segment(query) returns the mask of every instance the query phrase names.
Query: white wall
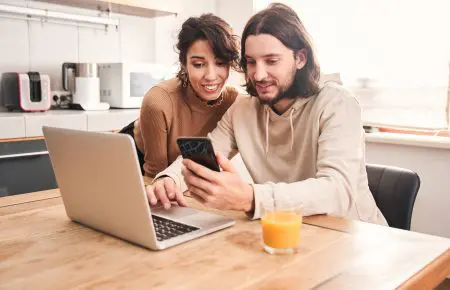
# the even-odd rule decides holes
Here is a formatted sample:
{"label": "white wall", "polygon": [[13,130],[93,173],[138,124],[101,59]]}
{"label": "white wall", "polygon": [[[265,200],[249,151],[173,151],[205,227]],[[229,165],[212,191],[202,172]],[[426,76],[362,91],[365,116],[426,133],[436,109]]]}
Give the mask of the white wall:
{"label": "white wall", "polygon": [[[166,64],[176,64],[177,56],[173,49],[176,35],[183,21],[189,16],[207,12],[216,13],[216,0],[192,0],[190,1],[179,1],[185,5],[177,17],[169,16],[151,19],[124,15],[113,15],[120,20],[119,30],[113,29],[106,30],[50,23],[45,23],[0,17],[0,73],[11,71],[37,71],[51,75],[51,90],[61,90],[61,66],[63,62],[117,62],[121,61],[138,62],[156,62]],[[90,10],[26,0],[0,0],[0,4],[8,4],[95,16],[97,11]],[[0,111],[5,110],[0,104]]]}
{"label": "white wall", "polygon": [[450,149],[444,149],[423,147],[395,144],[386,144],[366,142],[366,154],[367,162],[380,164],[397,166],[407,168],[417,172],[421,179],[421,186],[414,207],[412,221],[411,230],[450,238]]}
{"label": "white wall", "polygon": [[218,15],[228,22],[232,27],[235,33],[240,37],[244,28],[246,23],[253,14],[254,12],[254,4],[252,0],[217,0],[217,11]]}
{"label": "white wall", "polygon": [[[230,24],[233,29],[234,33],[240,38],[242,34],[244,28],[247,22],[254,13],[264,7],[270,2],[267,0],[217,0],[217,15],[222,18]],[[245,82],[244,76],[242,74],[232,71],[228,80],[228,84],[233,86],[238,89],[241,93],[245,93],[244,87],[242,86]]]}
{"label": "white wall", "polygon": [[172,65],[177,63],[178,56],[175,50],[176,38],[183,22],[191,16],[199,16],[203,13],[210,13],[217,14],[217,1],[213,0],[193,0],[189,1],[182,1],[185,6],[181,9],[181,13],[176,17],[171,16],[162,18],[155,19],[155,42],[154,46],[155,50],[155,61],[159,63],[168,64]]}

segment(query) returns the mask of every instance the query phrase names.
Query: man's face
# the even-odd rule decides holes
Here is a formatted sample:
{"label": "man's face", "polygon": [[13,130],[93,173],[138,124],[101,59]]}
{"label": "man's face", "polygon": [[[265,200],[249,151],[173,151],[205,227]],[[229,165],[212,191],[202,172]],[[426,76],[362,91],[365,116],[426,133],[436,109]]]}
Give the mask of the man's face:
{"label": "man's face", "polygon": [[297,96],[288,96],[284,94],[289,90],[293,83],[296,72],[306,64],[306,55],[302,50],[295,55],[292,50],[287,47],[274,36],[267,34],[261,34],[257,35],[249,35],[245,42],[245,55],[247,62],[247,76],[256,89],[259,98],[262,103],[273,105],[283,98],[292,98]]}

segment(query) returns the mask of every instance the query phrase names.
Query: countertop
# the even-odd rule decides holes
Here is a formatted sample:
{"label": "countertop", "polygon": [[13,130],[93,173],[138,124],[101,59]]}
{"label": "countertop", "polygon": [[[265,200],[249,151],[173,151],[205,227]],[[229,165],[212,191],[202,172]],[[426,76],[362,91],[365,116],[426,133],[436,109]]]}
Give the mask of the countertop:
{"label": "countertop", "polygon": [[51,110],[43,112],[0,112],[0,118],[7,117],[19,117],[42,116],[49,116],[72,115],[93,115],[124,114],[139,112],[139,109],[111,109],[104,111],[91,111],[77,110],[73,110],[65,109],[67,110],[59,109],[54,109],[56,110]]}

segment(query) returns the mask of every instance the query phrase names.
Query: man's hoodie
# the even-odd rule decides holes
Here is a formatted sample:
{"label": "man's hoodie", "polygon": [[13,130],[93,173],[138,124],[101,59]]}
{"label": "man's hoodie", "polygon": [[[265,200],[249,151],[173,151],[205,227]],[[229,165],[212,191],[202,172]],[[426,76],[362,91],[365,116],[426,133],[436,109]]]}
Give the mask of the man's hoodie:
{"label": "man's hoodie", "polygon": [[[307,98],[298,98],[288,110],[279,116],[270,106],[261,104],[256,97],[239,97],[226,113],[213,131],[208,135],[212,140],[215,151],[219,151],[229,158],[239,152],[254,182],[254,211],[248,214],[253,218],[259,218],[261,214],[261,202],[271,198],[302,203],[304,215],[325,214],[347,217],[353,219],[387,225],[387,222],[378,208],[369,189],[365,164],[365,148],[364,131],[362,126],[360,106],[351,92],[338,84],[326,83],[317,95]],[[181,157],[155,178],[165,175],[170,176],[182,190],[186,189],[181,172]]]}

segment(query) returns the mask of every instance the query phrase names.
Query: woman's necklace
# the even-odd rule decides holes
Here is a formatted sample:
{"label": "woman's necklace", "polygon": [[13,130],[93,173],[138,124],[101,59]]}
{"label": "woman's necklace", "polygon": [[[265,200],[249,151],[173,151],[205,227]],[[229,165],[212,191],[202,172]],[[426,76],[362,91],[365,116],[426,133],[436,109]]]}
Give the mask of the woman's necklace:
{"label": "woman's necklace", "polygon": [[216,100],[212,100],[206,101],[203,100],[201,101],[207,105],[205,106],[212,107],[220,106],[223,100],[223,92]]}
{"label": "woman's necklace", "polygon": [[204,100],[198,96],[196,92],[193,89],[191,85],[190,87],[194,94],[196,98],[197,98],[204,104],[208,107],[211,107],[209,108],[220,106],[223,101],[223,93],[224,95],[223,91],[218,98],[214,100],[207,100],[209,101]]}

